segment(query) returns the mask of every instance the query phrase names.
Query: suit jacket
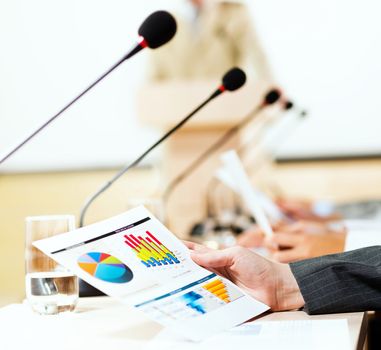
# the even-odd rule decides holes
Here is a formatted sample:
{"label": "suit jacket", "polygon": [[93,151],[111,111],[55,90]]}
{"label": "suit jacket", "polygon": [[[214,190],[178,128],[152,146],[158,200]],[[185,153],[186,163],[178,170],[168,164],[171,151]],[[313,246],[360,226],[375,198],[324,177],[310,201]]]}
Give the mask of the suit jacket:
{"label": "suit jacket", "polygon": [[365,311],[368,310],[381,310],[381,246],[374,246],[346,252],[341,254],[329,255],[297,262],[289,264],[296,279],[304,299],[306,312],[310,314]]}

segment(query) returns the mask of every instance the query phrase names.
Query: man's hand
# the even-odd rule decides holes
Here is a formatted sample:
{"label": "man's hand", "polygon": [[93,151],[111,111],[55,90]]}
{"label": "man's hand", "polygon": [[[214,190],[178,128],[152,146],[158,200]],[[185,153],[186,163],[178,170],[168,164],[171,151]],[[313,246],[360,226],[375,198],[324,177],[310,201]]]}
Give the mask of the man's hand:
{"label": "man's hand", "polygon": [[265,239],[264,244],[272,254],[271,258],[279,262],[287,263],[314,257],[343,252],[344,250],[346,235],[345,229],[337,231],[331,230],[328,225],[309,222],[300,222],[293,224],[288,224],[278,225],[273,236]]}
{"label": "man's hand", "polygon": [[230,280],[258,300],[270,306],[271,309],[275,311],[295,309],[304,306],[304,301],[296,281],[288,265],[270,261],[242,247],[234,247],[221,250],[213,250],[191,242],[184,242],[191,251],[191,258],[198,264]]}

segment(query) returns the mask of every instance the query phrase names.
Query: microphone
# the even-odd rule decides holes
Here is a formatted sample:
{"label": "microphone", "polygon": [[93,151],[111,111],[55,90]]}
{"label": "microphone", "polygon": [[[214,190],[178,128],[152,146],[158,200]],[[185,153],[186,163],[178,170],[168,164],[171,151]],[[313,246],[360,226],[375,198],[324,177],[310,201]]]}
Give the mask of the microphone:
{"label": "microphone", "polygon": [[110,68],[91,84],[81,93],[59,111],[33,132],[20,143],[0,159],[0,165],[9,158],[28,142],[70,107],[121,64],[142,50],[147,47],[155,49],[163,45],[172,39],[176,32],[177,26],[175,19],[171,14],[165,11],[157,11],[148,16],[141,25],[138,30],[139,38],[138,43],[126,54]]}
{"label": "microphone", "polygon": [[116,174],[91,196],[86,201],[81,211],[80,218],[80,227],[84,226],[84,221],[87,210],[92,203],[99,195],[105,191],[115,182],[130,169],[136,166],[153,150],[187,122],[190,118],[200,110],[207,104],[225,91],[234,91],[243,86],[246,81],[246,74],[239,68],[236,67],[231,69],[223,76],[221,85],[203,102],[195,109],[177,124],[168,131],[158,140],[131,163],[121,170]]}
{"label": "microphone", "polygon": [[283,106],[284,110],[289,110],[293,108],[294,106],[293,102],[289,100],[285,100]]}
{"label": "microphone", "polygon": [[[295,109],[294,103],[290,100],[284,100],[282,101],[283,105],[283,109],[286,111],[293,109]],[[299,115],[299,117],[303,118],[307,116],[307,114],[308,114],[306,110],[299,108],[298,107],[297,111]]]}
{"label": "microphone", "polygon": [[163,200],[164,204],[168,203],[169,198],[177,186],[194,171],[204,162],[215,152],[223,145],[235,135],[255,117],[260,112],[266,107],[273,104],[278,101],[281,96],[281,92],[277,89],[272,89],[265,95],[261,104],[253,109],[252,111],[237,124],[231,128],[226,132],[215,142],[209,147],[196,159],[182,172],[174,179],[167,186],[164,192],[163,196]]}
{"label": "microphone", "polygon": [[289,117],[281,127],[276,129],[272,134],[270,140],[273,141],[269,144],[268,140],[260,140],[256,148],[255,152],[253,152],[253,147],[249,147],[250,142],[242,147],[239,153],[241,154],[250,148],[251,160],[255,159],[255,161],[250,164],[246,161],[245,163],[248,174],[252,176],[255,172],[258,173],[262,169],[265,164],[273,161],[273,154],[276,153],[277,148],[289,137],[296,128],[308,115],[307,111],[295,106],[291,100],[281,99],[282,108],[286,113],[293,109],[296,114],[291,117]]}
{"label": "microphone", "polygon": [[[215,178],[211,178],[208,184],[206,198],[206,219],[202,222],[197,223],[191,228],[190,235],[193,236],[201,236],[208,230],[217,231],[222,227],[232,231],[234,235],[238,235],[255,222],[255,219],[249,214],[244,212],[243,208],[241,208],[237,202],[234,210],[236,215],[233,221],[228,224],[221,223],[212,209],[218,187],[221,183]],[[283,111],[288,112],[291,110],[295,110],[298,114],[297,120],[300,120],[306,116],[306,112],[299,108],[295,107],[295,105],[290,99],[280,98],[279,103]],[[261,168],[264,161],[263,157],[258,157],[256,155],[255,169]],[[252,147],[249,148],[251,141],[240,148],[239,153],[250,149],[252,153]],[[260,135],[261,137],[270,125],[268,122],[261,128]],[[277,135],[276,139],[278,144],[283,136],[287,135],[287,133],[282,133],[282,135]],[[259,143],[257,147],[260,147],[260,141]],[[260,161],[258,165],[258,158]]]}

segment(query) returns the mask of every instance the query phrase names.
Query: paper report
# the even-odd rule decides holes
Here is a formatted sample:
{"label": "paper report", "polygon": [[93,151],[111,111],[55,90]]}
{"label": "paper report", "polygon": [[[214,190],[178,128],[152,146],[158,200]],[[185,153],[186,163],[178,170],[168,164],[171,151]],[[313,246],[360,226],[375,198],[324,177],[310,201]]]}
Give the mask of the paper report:
{"label": "paper report", "polygon": [[104,221],[46,239],[34,242],[35,246],[79,277],[103,292],[143,311],[152,319],[176,331],[193,340],[200,340],[214,333],[228,329],[268,310],[268,306],[250,297],[229,281],[201,267],[194,263],[186,246],[178,239],[158,220],[145,208],[141,206]]}

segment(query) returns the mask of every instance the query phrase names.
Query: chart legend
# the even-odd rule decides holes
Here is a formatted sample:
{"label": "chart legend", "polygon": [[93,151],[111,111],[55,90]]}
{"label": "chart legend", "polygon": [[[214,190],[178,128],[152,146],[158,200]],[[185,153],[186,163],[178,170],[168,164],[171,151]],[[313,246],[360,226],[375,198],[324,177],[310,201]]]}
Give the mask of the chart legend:
{"label": "chart legend", "polygon": [[180,264],[180,262],[176,255],[157,239],[153,234],[147,231],[145,237],[139,236],[132,235],[134,234],[124,235],[125,243],[133,250],[136,255],[147,268],[168,265]]}
{"label": "chart legend", "polygon": [[131,270],[123,263],[115,257],[105,253],[99,252],[90,252],[83,255],[78,258],[77,262],[80,268],[94,277],[99,279],[103,281],[114,283],[125,283],[131,281],[133,278],[133,274]]}

